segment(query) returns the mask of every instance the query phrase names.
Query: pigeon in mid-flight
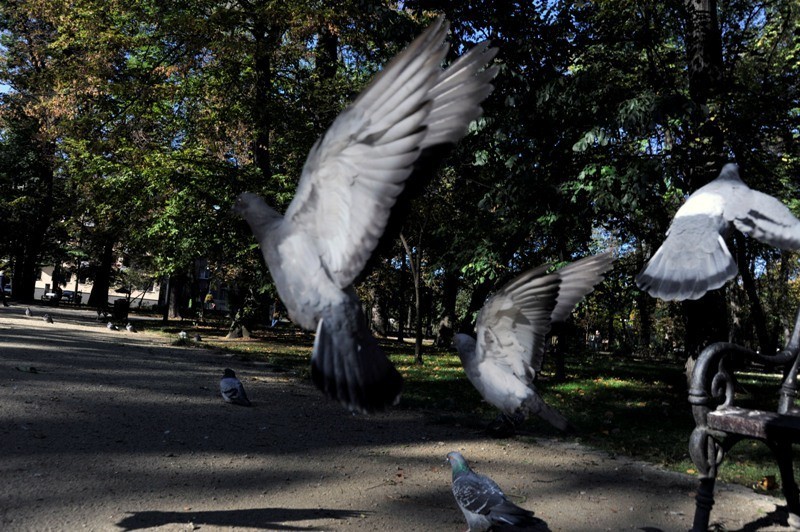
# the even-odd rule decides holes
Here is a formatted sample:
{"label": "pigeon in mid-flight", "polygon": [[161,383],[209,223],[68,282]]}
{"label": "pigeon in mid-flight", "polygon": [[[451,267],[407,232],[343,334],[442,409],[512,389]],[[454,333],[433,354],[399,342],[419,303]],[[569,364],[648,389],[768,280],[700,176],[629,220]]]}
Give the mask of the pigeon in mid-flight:
{"label": "pigeon in mid-flight", "polygon": [[267,205],[258,195],[245,192],[237,199],[235,211],[245,218],[257,239],[281,299],[294,323],[316,333],[312,357],[312,379],[319,389],[351,410],[365,412],[379,410],[398,401],[403,379],[370,333],[353,285],[383,235],[393,206],[416,166],[466,135],[470,123],[482,114],[481,103],[491,92],[496,67],[484,68],[497,52],[485,42],[477,45],[444,70],[441,65],[449,48],[445,41],[449,24],[441,17],[384,68],[350,106],[343,111],[310,150],[294,198],[283,216]]}
{"label": "pigeon in mid-flight", "polygon": [[50,323],[50,324],[54,323],[54,322],[50,314],[49,313],[45,313],[42,318],[46,323]]}
{"label": "pigeon in mid-flight", "polygon": [[771,196],[748,187],[740,178],[737,165],[730,163],[725,165],[717,178],[692,194],[677,212],[667,232],[667,237],[636,278],[636,284],[652,296],[664,300],[693,300],[702,297],[706,292],[719,288],[738,273],[737,265],[726,244],[725,238],[734,227],[746,235],[778,248],[792,250],[800,249],[800,222],[783,203]]}
{"label": "pigeon in mid-flight", "polygon": [[458,505],[465,517],[468,525],[468,532],[484,532],[493,527],[513,527],[518,529],[535,530],[549,530],[545,522],[534,516],[534,512],[522,508],[509,501],[499,486],[491,479],[486,476],[475,473],[471,469],[462,455],[456,451],[446,454],[452,469],[452,491]]}
{"label": "pigeon in mid-flight", "polygon": [[604,275],[612,266],[614,259],[612,252],[605,252],[573,262],[554,272],[547,274],[550,265],[544,265],[530,270],[518,276],[489,298],[479,313],[476,326],[477,338],[461,333],[454,336],[454,342],[468,379],[487,402],[498,408],[511,426],[510,431],[530,415],[538,415],[560,430],[571,429],[569,421],[555,409],[544,402],[535,389],[534,383],[537,373],[541,371],[546,346],[545,341],[552,324],[566,320],[576,305],[602,280]]}
{"label": "pigeon in mid-flight", "polygon": [[249,400],[242,384],[236,376],[234,371],[227,367],[224,371],[223,376],[220,382],[220,391],[223,398],[226,402],[244,406],[251,406],[251,402]]}

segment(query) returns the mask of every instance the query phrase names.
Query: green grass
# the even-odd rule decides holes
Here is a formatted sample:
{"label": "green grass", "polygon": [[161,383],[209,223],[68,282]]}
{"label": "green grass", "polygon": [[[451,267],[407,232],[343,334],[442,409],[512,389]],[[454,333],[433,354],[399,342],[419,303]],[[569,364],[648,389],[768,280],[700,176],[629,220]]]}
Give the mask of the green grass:
{"label": "green grass", "polygon": [[[558,409],[578,427],[577,434],[563,435],[538,418],[529,420],[520,438],[531,438],[540,435],[585,443],[612,453],[644,460],[675,471],[694,473],[695,469],[688,455],[687,442],[694,425],[683,370],[683,361],[649,361],[634,358],[595,353],[567,360],[567,379],[558,383],[545,371],[537,387],[547,402]],[[496,410],[484,402],[465,377],[459,359],[454,352],[429,348],[424,352],[424,365],[414,364],[413,345],[383,340],[381,344],[405,379],[405,387],[399,409],[423,410],[443,423],[458,423],[479,429],[496,416]],[[190,338],[197,332],[202,335],[204,347],[220,349],[245,359],[265,361],[279,371],[284,371],[301,379],[309,379],[309,361],[314,337],[290,327],[258,332],[250,340],[225,340],[226,330],[170,324],[167,328],[155,321],[148,326],[175,337],[180,330],[186,330]],[[720,469],[719,479],[748,486],[756,486],[765,476],[774,475],[779,479],[778,469],[768,448],[760,442],[742,441],[733,447]],[[751,373],[740,381],[744,392],[737,396],[737,405],[771,410],[776,407],[779,376]]]}

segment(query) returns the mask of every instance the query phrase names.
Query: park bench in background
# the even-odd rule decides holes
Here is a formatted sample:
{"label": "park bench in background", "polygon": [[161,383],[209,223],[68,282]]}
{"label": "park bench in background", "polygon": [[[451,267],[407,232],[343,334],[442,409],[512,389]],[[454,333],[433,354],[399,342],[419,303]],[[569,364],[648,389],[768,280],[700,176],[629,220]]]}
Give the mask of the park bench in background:
{"label": "park bench in background", "polygon": [[[692,374],[689,397],[696,425],[689,442],[689,452],[701,478],[696,497],[696,508],[693,527],[693,532],[705,532],[708,528],[711,509],[714,503],[714,486],[718,470],[725,455],[736,442],[749,439],[762,441],[771,449],[779,466],[781,485],[789,513],[788,522],[794,529],[800,529],[800,500],[793,471],[792,442],[800,442],[800,410],[793,404],[797,393],[798,354],[800,350],[800,313],[799,311],[793,333],[785,350],[768,357],[736,344],[721,342],[710,345],[700,354]],[[741,408],[733,404],[736,385],[735,372],[751,366],[753,362],[783,370],[784,378],[778,391],[778,403],[775,411]]]}

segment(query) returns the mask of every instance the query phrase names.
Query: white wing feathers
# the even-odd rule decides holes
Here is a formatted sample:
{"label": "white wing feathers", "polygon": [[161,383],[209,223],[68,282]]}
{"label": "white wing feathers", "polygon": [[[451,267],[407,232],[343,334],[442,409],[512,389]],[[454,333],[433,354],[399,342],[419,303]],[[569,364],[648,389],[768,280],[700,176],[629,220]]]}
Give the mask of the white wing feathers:
{"label": "white wing feathers", "polygon": [[492,89],[490,82],[497,70],[492,68],[480,72],[497,51],[480,44],[443,72],[441,65],[449,47],[444,42],[448,29],[447,22],[440,18],[390,63],[346,110],[340,114],[326,133],[314,146],[308,156],[295,197],[287,211],[285,221],[316,237],[324,266],[338,287],[348,287],[361,272],[386,227],[391,210],[423,149],[444,142],[454,143],[465,134],[469,122],[481,115],[480,103]]}

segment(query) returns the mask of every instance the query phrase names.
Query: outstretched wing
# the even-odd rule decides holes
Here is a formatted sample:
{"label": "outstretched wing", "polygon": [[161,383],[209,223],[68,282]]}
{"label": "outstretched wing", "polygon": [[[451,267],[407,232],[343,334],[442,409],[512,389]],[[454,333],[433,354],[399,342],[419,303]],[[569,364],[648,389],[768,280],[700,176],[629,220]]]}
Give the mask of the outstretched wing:
{"label": "outstretched wing", "polygon": [[309,153],[296,194],[286,213],[285,221],[317,240],[323,263],[335,283],[341,288],[349,286],[362,270],[386,227],[391,209],[424,149],[439,143],[454,143],[466,133],[469,122],[481,114],[480,102],[492,91],[490,82],[495,73],[494,69],[482,70],[496,52],[481,44],[443,71],[441,65],[448,49],[445,40],[449,25],[441,17],[390,63],[346,110],[342,112]]}
{"label": "outstretched wing", "polygon": [[795,250],[800,248],[800,222],[782,202],[767,194],[748,188],[744,188],[726,202],[725,218],[733,223],[737,229],[746,235],[765,243],[782,249]]}
{"label": "outstretched wing", "polygon": [[556,306],[561,280],[556,273],[546,274],[549,265],[544,265],[523,273],[505,286],[490,298],[479,313],[476,329],[477,335],[476,357],[478,361],[493,364],[498,370],[512,374],[522,382],[530,382],[533,378],[531,363],[537,353],[544,350],[546,334],[550,331],[551,315]]}

